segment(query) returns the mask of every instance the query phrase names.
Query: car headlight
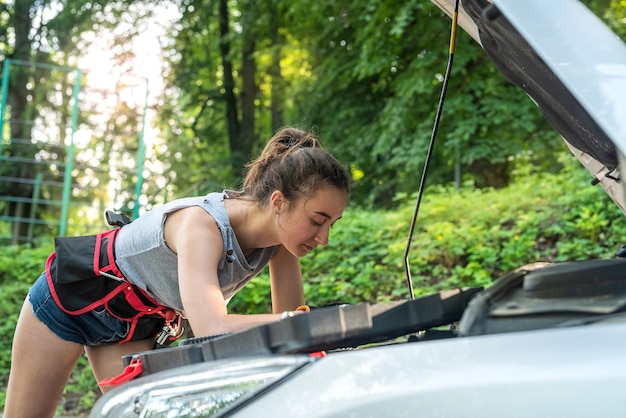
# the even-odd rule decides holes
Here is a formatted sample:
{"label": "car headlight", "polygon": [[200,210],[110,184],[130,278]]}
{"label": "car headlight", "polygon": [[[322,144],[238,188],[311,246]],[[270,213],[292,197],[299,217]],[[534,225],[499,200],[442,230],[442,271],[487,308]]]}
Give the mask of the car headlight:
{"label": "car headlight", "polygon": [[123,385],[111,391],[98,400],[90,414],[90,418],[151,418],[198,417],[214,417],[231,408],[246,401],[262,390],[276,383],[313,360],[307,356],[271,356],[198,363],[149,375]]}

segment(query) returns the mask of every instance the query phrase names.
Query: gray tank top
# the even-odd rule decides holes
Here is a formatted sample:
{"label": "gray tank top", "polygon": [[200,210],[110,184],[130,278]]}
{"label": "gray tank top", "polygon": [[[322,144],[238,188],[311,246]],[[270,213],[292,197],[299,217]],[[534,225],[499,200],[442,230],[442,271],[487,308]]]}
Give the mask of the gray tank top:
{"label": "gray tank top", "polygon": [[180,209],[193,206],[201,207],[214,218],[222,234],[224,251],[219,261],[217,274],[224,299],[228,300],[250,280],[261,272],[278,249],[278,246],[258,249],[246,258],[230,225],[227,213],[223,201],[235,192],[224,191],[223,193],[213,193],[203,196],[178,199],[150,210],[129,224],[122,227],[117,236],[115,245],[116,263],[120,270],[129,281],[144,289],[160,303],[179,311],[183,311],[179,288],[177,255],[167,247],[164,238],[164,223],[168,214]]}

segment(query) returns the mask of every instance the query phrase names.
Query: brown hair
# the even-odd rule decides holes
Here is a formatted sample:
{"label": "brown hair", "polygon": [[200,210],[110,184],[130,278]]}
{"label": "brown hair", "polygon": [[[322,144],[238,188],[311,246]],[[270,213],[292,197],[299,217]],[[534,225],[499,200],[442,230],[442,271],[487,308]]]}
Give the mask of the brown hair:
{"label": "brown hair", "polygon": [[327,185],[334,186],[350,194],[352,186],[348,173],[335,157],[325,150],[319,139],[311,133],[299,129],[287,127],[279,131],[270,139],[259,157],[251,162],[247,166],[248,171],[243,184],[243,194],[252,197],[263,207],[267,204],[272,193],[276,190],[280,191],[290,203],[294,204],[303,197],[308,197],[321,187]]}

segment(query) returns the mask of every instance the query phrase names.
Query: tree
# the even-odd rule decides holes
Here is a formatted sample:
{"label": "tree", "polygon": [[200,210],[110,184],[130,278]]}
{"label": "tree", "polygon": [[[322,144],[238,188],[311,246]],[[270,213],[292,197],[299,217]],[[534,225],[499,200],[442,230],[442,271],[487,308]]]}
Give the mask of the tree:
{"label": "tree", "polygon": [[[181,5],[184,14],[175,33],[168,94],[162,114],[162,124],[169,130],[169,157],[180,191],[199,183],[204,185],[203,192],[236,182],[240,161],[235,159],[253,149],[243,139],[265,137],[284,123],[316,129],[330,150],[352,168],[357,186],[353,201],[376,206],[393,206],[396,194],[414,192],[419,183],[433,124],[449,50],[450,20],[430,2],[418,0],[350,0],[239,2],[221,0],[219,11],[216,2],[190,0]],[[552,153],[563,146],[529,98],[500,75],[476,43],[459,30],[453,69],[428,183],[453,182],[457,168],[478,187],[501,187],[507,184],[516,161],[531,161],[534,166],[554,169]],[[612,10],[610,19],[618,27],[624,8],[615,0],[594,0],[597,10]]]}
{"label": "tree", "polygon": [[168,60],[170,69],[164,103],[160,113],[161,126],[166,135],[168,146],[167,160],[173,172],[177,173],[174,180],[181,194],[191,192],[202,193],[239,182],[244,164],[253,156],[260,138],[266,138],[284,123],[284,98],[285,84],[281,71],[282,47],[282,31],[277,13],[281,6],[278,0],[266,2],[243,1],[231,2],[224,0],[214,2],[191,0],[181,4],[182,17],[174,33],[174,41]]}
{"label": "tree", "polygon": [[[50,200],[60,199],[60,189],[45,185],[61,181],[64,173],[59,164],[45,168],[44,159],[65,160],[64,141],[70,125],[72,101],[76,92],[73,88],[78,72],[51,78],[50,72],[65,72],[57,67],[72,68],[77,65],[78,59],[90,42],[81,35],[87,32],[97,32],[115,27],[119,22],[120,17],[132,10],[149,14],[149,9],[136,8],[139,2],[128,0],[106,1],[68,0],[46,1],[25,0],[14,2],[3,2],[0,9],[0,20],[6,23],[0,32],[0,51],[4,69],[8,59],[17,64],[11,68],[7,104],[8,128],[3,137],[9,139],[2,149],[2,177],[20,180],[0,184],[0,194],[6,197],[8,215],[15,219],[30,218],[33,214],[40,218],[46,214],[48,218],[59,218],[50,214],[53,209],[32,206],[33,180],[38,174],[43,176],[43,196]],[[34,130],[47,117],[57,130],[55,137],[44,140],[45,147],[54,147],[52,151],[40,145],[41,138],[35,138]],[[13,243],[23,240],[32,224],[25,222],[15,222],[12,233]],[[127,32],[120,37],[133,36]],[[83,188],[82,195],[89,192]],[[121,56],[128,55],[123,50]]]}
{"label": "tree", "polygon": [[[357,184],[357,191],[362,190],[363,199],[377,206],[392,206],[395,193],[416,191],[430,138],[447,59],[451,20],[445,16],[430,2],[388,0],[384,2],[344,0],[340,2],[324,2],[317,7],[311,2],[292,3],[291,12],[295,36],[308,39],[310,49],[318,52],[311,56],[313,72],[312,82],[304,94],[302,112],[310,115],[317,125],[324,127],[324,137],[330,140],[341,157],[364,174]],[[544,138],[535,138],[531,132],[547,127],[531,101],[498,74],[477,45],[461,30],[457,42],[454,64],[429,179],[436,183],[453,181],[454,165],[461,165],[476,178],[506,180],[506,176],[488,176],[488,172],[507,164],[508,158],[524,149],[541,150],[545,148]],[[511,136],[510,122],[516,123],[516,137]],[[312,14],[317,17],[307,19],[305,24],[296,24]],[[480,185],[495,186],[493,180]],[[556,144],[556,139],[547,142]]]}
{"label": "tree", "polygon": [[[31,126],[24,122],[30,120],[28,115],[34,113],[29,107],[27,82],[32,76],[32,69],[25,68],[21,71],[14,72],[11,84],[16,87],[8,93],[7,102],[12,114],[9,126],[10,137],[15,138],[10,147],[4,147],[3,153],[14,159],[29,160],[29,149],[23,144],[30,136]],[[26,2],[17,2],[17,4],[3,4],[3,20],[9,24],[4,27],[1,40],[4,45],[5,56],[21,61],[29,61],[31,52],[30,47],[29,33],[33,25],[33,19],[30,12],[30,4]],[[6,194],[18,198],[8,202],[9,214],[17,218],[26,217],[28,206],[19,198],[26,198],[32,194],[32,185],[14,183],[7,186],[0,186],[0,194]],[[34,173],[27,173],[33,170],[33,166],[4,162],[0,170],[1,176],[35,177]],[[25,224],[16,223],[17,228],[12,231],[13,237],[26,236]],[[12,50],[8,44],[12,34],[15,40]],[[38,30],[36,35],[40,35]]]}

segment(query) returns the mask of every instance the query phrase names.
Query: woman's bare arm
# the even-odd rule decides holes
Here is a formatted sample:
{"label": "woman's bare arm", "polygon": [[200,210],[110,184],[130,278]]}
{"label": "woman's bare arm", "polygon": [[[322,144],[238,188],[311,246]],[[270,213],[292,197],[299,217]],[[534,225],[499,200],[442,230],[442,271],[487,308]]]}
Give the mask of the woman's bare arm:
{"label": "woman's bare arm", "polygon": [[304,304],[304,295],[301,268],[299,259],[287,251],[282,245],[278,251],[270,261],[270,272],[271,288],[272,306],[274,314],[286,311],[293,311],[299,306]]}
{"label": "woman's bare arm", "polygon": [[168,247],[178,255],[178,269],[180,292],[186,316],[195,336],[206,336],[239,331],[258,325],[280,319],[278,315],[267,314],[253,315],[229,315],[219,284],[217,273],[217,266],[223,251],[222,235],[214,219],[201,208],[197,207],[189,207],[168,215],[165,226],[165,237]]}

